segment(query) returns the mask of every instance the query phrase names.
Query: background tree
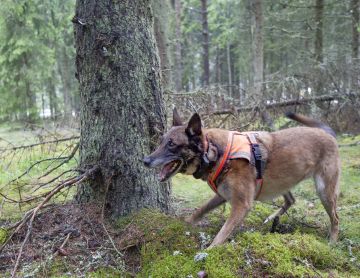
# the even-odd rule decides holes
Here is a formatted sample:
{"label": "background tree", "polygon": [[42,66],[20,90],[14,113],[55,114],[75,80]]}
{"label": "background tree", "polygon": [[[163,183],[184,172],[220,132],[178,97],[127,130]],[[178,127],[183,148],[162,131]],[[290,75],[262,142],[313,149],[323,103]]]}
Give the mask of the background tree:
{"label": "background tree", "polygon": [[68,117],[73,111],[78,110],[78,101],[76,84],[74,74],[74,65],[72,61],[74,55],[72,30],[70,22],[74,1],[56,2],[35,0],[27,1],[12,1],[4,0],[0,8],[0,35],[2,43],[0,49],[0,89],[2,103],[0,113],[0,118],[14,120],[24,120],[32,122],[36,121],[40,118],[60,116],[64,113]]}
{"label": "background tree", "polygon": [[114,215],[125,215],[134,210],[144,207],[155,207],[167,212],[169,205],[169,183],[160,184],[152,171],[144,167],[142,160],[143,156],[151,151],[165,127],[165,112],[161,89],[158,57],[153,34],[152,15],[150,7],[150,0],[133,1],[125,0],[114,2],[110,0],[88,3],[77,1],[76,14],[73,20],[75,27],[76,58],[77,74],[80,83],[81,123],[80,164],[83,169],[92,165],[100,165],[101,169],[95,180],[84,184],[79,187],[77,198],[80,202],[94,200],[100,202],[106,201],[106,208]]}
{"label": "background tree", "polygon": [[170,89],[172,80],[171,71],[170,55],[169,38],[169,28],[170,6],[170,2],[168,1],[156,0],[152,0],[152,7],[154,15],[154,32],[157,44],[158,53],[159,53],[161,72],[162,80],[162,84],[165,89]]}

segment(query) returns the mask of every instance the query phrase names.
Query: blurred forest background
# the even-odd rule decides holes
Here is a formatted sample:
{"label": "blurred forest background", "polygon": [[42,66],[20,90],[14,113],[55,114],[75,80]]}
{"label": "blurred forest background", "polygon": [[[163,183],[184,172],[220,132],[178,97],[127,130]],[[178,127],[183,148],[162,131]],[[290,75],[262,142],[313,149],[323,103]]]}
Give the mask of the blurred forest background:
{"label": "blurred forest background", "polygon": [[[360,272],[360,203],[360,61],[359,44],[360,22],[360,0],[99,0],[95,1],[71,0],[1,0],[0,12],[0,274],[6,277],[195,277],[199,271],[205,271],[212,277],[358,277]],[[326,241],[328,218],[314,192],[312,181],[307,181],[293,191],[298,203],[282,218],[277,234],[269,234],[270,225],[262,222],[282,204],[281,200],[256,205],[228,244],[208,251],[206,261],[195,262],[193,257],[208,245],[230,212],[226,206],[209,214],[201,224],[193,227],[181,220],[214,194],[204,182],[181,175],[174,176],[171,183],[158,183],[154,171],[145,168],[141,159],[155,147],[161,134],[170,126],[172,108],[176,106],[185,121],[194,111],[200,114],[205,126],[241,130],[275,130],[297,125],[283,117],[284,111],[294,111],[322,120],[337,132],[342,164],[341,191],[338,207],[341,224],[340,241],[333,247]],[[168,215],[150,209],[139,210],[144,207],[158,209]]]}
{"label": "blurred forest background", "polygon": [[[277,108],[297,104],[296,109],[301,109],[303,113],[325,118],[337,131],[350,132],[359,130],[359,67],[359,0],[340,1],[336,0],[292,1],[277,0],[271,1],[202,0],[200,0],[153,1],[154,28],[161,64],[164,88],[168,106],[175,105],[187,115],[195,110],[208,115],[217,115],[221,117],[244,112],[240,118],[242,122],[256,119],[254,114],[262,116],[264,126],[274,129],[274,121],[282,110]],[[1,7],[0,36],[1,43],[0,56],[0,92],[1,96],[0,121],[19,121],[31,123],[43,119],[69,124],[69,117],[75,122],[80,109],[78,87],[75,77],[75,54],[72,24],[75,1],[10,1],[4,0]]]}

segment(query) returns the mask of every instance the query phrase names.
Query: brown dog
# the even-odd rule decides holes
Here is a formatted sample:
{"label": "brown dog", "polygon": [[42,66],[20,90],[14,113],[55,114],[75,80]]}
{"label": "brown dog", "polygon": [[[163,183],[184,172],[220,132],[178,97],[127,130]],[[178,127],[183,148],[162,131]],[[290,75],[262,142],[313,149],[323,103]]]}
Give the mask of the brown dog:
{"label": "brown dog", "polygon": [[[230,159],[226,161],[226,165],[216,182],[216,195],[187,219],[190,223],[194,223],[201,219],[203,215],[227,201],[231,203],[231,211],[229,217],[213,241],[210,247],[222,244],[229,236],[236,226],[240,224],[252,206],[254,200],[265,201],[282,195],[285,200],[284,206],[266,219],[266,222],[272,219],[278,219],[295,201],[290,192],[293,187],[303,180],[312,177],[314,178],[317,193],[331,221],[330,234],[330,241],[337,241],[339,229],[339,222],[336,207],[339,188],[340,161],[335,134],[331,128],[315,120],[300,115],[289,113],[288,117],[311,127],[300,127],[290,128],[274,132],[256,132],[256,139],[261,151],[262,159],[267,162],[263,177],[264,185],[259,189],[256,183],[257,170],[247,159]],[[183,125],[178,114],[174,108],[173,119],[173,127],[163,136],[160,146],[149,156],[144,159],[144,163],[150,167],[162,167],[159,176],[161,181],[167,180],[178,172],[193,175],[205,180],[213,175],[226,152],[230,131],[222,129],[208,129],[202,128],[199,114],[194,114],[187,125]]]}

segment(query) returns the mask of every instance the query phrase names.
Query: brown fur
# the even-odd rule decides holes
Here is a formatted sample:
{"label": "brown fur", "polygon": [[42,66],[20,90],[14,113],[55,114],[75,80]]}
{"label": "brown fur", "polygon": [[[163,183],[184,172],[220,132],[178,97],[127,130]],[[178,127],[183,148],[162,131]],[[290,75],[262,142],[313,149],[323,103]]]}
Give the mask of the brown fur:
{"label": "brown fur", "polygon": [[[337,142],[325,129],[305,127],[296,127],[270,133],[266,132],[259,132],[258,138],[263,155],[267,160],[262,191],[258,197],[259,201],[271,200],[279,196],[284,195],[285,203],[283,207],[268,218],[266,222],[283,214],[295,201],[290,192],[292,188],[302,180],[313,177],[315,181],[317,193],[331,220],[330,237],[331,241],[337,241],[339,229],[339,222],[336,210],[336,205],[339,188],[340,163]],[[194,223],[201,219],[203,215],[227,201],[231,204],[231,211],[229,217],[213,241],[210,247],[222,244],[242,221],[251,208],[256,194],[255,178],[256,170],[246,160],[231,160],[229,164],[229,171],[217,183],[219,192],[212,199],[194,213],[187,221]],[[182,163],[179,171],[188,174],[193,174],[200,162],[204,144],[205,136],[207,136],[208,140],[217,147],[220,157],[226,146],[229,131],[221,129],[202,129],[199,125],[200,117],[194,119],[195,114],[187,126],[181,125],[175,126],[165,135],[162,143],[156,151],[148,157],[147,165],[153,167],[162,164],[158,162],[163,158],[162,165],[167,163],[164,158],[175,153],[174,157],[178,158]],[[201,177],[205,181],[209,175],[215,169],[214,165]],[[177,149],[169,149],[166,143],[170,140],[175,144]],[[179,117],[174,111],[174,122],[180,123]],[[328,127],[324,125],[320,128]]]}

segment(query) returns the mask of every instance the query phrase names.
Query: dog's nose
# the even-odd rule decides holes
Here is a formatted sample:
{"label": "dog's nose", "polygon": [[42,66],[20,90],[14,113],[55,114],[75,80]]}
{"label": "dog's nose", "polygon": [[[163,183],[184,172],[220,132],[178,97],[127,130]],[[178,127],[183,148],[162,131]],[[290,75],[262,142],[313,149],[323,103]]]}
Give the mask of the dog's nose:
{"label": "dog's nose", "polygon": [[144,157],[143,162],[145,165],[145,166],[149,167],[151,163],[152,159],[148,156],[149,157]]}

